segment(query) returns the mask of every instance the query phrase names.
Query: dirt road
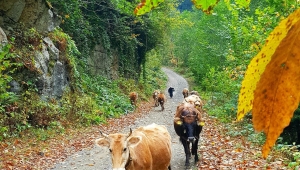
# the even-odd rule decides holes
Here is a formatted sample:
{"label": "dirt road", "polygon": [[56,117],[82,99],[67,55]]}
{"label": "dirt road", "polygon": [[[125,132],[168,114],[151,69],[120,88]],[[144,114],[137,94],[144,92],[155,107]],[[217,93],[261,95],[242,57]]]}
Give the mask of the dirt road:
{"label": "dirt road", "polygon": [[[172,170],[181,170],[186,169],[184,165],[185,161],[185,156],[182,144],[179,142],[179,138],[176,134],[173,127],[173,118],[176,108],[179,103],[183,101],[183,97],[182,92],[183,88],[188,87],[188,83],[184,78],[172,71],[164,67],[163,71],[167,74],[168,78],[167,88],[168,87],[172,86],[175,90],[173,98],[170,98],[168,95],[167,89],[165,89],[165,93],[167,97],[167,101],[163,112],[160,107],[155,107],[148,113],[138,119],[133,123],[126,127],[120,131],[124,133],[128,133],[130,128],[134,129],[138,127],[154,123],[164,125],[168,128],[169,133],[171,134],[172,140],[172,157],[171,164]],[[54,170],[71,170],[75,169],[86,170],[96,170],[94,169],[104,170],[111,169],[111,159],[109,155],[108,149],[104,150],[95,146],[91,148],[87,148],[68,157],[65,161],[55,165]],[[197,167],[193,166],[192,167],[188,167],[188,169],[197,169]],[[192,156],[191,165],[194,162]]]}

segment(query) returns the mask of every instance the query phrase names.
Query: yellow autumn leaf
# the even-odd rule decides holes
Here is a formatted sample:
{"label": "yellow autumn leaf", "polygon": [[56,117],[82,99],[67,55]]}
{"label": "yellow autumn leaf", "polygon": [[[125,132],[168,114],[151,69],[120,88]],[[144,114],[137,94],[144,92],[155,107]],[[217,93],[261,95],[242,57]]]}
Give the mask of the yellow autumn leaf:
{"label": "yellow autumn leaf", "polygon": [[[273,146],[285,127],[288,126],[295,110],[296,110],[299,104],[300,94],[300,25],[300,21],[297,21],[291,28],[286,37],[282,40],[272,58],[261,77],[261,78],[254,93],[254,99],[252,112],[253,116],[253,124],[256,131],[264,131],[267,136],[266,142],[263,147],[263,157],[266,158],[272,146]],[[300,18],[300,14],[296,17]]]}
{"label": "yellow autumn leaf", "polygon": [[252,110],[254,95],[254,91],[259,80],[266,67],[266,65],[270,62],[271,58],[275,52],[276,48],[278,47],[280,43],[286,36],[288,32],[295,23],[300,20],[299,13],[300,13],[300,9],[297,10],[287,18],[282,21],[273,31],[268,37],[264,46],[260,52],[252,59],[246,71],[245,75],[239,95],[238,103],[237,120],[241,120],[245,115]]}
{"label": "yellow autumn leaf", "polygon": [[242,88],[240,92],[238,108],[238,120],[242,119],[246,113],[252,110],[253,121],[254,129],[257,131],[262,131],[266,134],[267,138],[263,148],[263,157],[266,158],[270,150],[285,127],[288,126],[295,110],[298,106],[300,97],[300,34],[300,8],[282,21],[273,31],[268,38],[265,45],[260,53],[255,57],[254,57],[249,65],[243,82],[242,83]]}

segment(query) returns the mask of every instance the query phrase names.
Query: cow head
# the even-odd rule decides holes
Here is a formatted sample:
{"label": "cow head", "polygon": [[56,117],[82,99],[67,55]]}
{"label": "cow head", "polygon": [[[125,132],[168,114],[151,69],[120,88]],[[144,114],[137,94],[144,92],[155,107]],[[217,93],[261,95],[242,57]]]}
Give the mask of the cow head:
{"label": "cow head", "polygon": [[137,136],[131,136],[132,132],[131,128],[129,134],[123,134],[119,133],[107,135],[101,132],[100,133],[105,137],[96,140],[96,145],[100,146],[101,147],[108,147],[111,155],[113,167],[113,170],[125,170],[125,167],[129,164],[131,160],[130,155],[130,149],[135,146],[141,141],[141,137]]}
{"label": "cow head", "polygon": [[155,106],[157,107],[159,105],[158,100],[158,96],[160,93],[160,91],[159,90],[155,90],[153,93],[153,98],[155,102]]}
{"label": "cow head", "polygon": [[185,131],[186,136],[188,141],[193,142],[196,140],[195,137],[195,128],[197,125],[196,120],[197,116],[197,112],[191,107],[190,107],[182,110],[181,115],[183,122],[183,127]]}
{"label": "cow head", "polygon": [[189,90],[186,88],[184,88],[182,92],[182,93],[184,97],[184,98],[188,97]]}
{"label": "cow head", "polygon": [[157,97],[160,92],[160,90],[155,90],[153,93],[153,97],[154,99],[157,98]]}

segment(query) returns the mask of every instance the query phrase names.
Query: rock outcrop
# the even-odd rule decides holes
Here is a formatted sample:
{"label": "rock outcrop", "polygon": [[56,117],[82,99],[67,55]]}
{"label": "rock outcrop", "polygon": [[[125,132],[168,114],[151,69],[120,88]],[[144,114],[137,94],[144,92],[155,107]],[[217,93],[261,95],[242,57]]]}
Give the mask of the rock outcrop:
{"label": "rock outcrop", "polygon": [[0,26],[7,31],[11,30],[15,27],[20,23],[24,24],[25,27],[29,28],[34,27],[40,32],[48,32],[53,31],[54,28],[60,24],[60,20],[58,16],[52,12],[52,11],[44,0],[0,0]]}
{"label": "rock outcrop", "polygon": [[[20,24],[25,29],[35,28],[39,33],[45,33],[53,31],[60,23],[60,20],[58,16],[54,14],[50,8],[44,0],[0,0],[0,43],[4,45],[7,41],[7,35],[15,31],[14,28],[19,28]],[[46,100],[50,98],[58,98],[62,97],[64,89],[68,86],[69,82],[68,72],[66,69],[66,64],[60,58],[59,50],[55,46],[51,39],[48,37],[44,37],[41,45],[42,49],[34,52],[33,63],[39,73],[35,83],[39,93],[42,99]],[[10,91],[18,93],[22,90],[19,82],[25,80],[13,80],[10,84]]]}

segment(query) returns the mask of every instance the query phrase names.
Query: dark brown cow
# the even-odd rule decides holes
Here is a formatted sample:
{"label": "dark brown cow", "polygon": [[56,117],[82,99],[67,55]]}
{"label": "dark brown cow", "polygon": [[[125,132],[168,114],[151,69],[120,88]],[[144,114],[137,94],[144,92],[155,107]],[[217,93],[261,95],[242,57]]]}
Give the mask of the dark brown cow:
{"label": "dark brown cow", "polygon": [[182,92],[182,93],[184,97],[184,98],[188,97],[189,93],[189,90],[186,88],[184,88]]}
{"label": "dark brown cow", "polygon": [[171,158],[171,137],[165,126],[156,124],[152,124],[147,126],[139,128],[133,131],[130,130],[130,134],[123,134],[119,133],[113,134],[108,135],[101,133],[104,137],[96,140],[96,145],[103,147],[108,147],[111,154],[112,162],[113,166],[113,170],[167,170],[167,169],[171,170],[170,164]]}
{"label": "dark brown cow", "polygon": [[138,93],[136,92],[131,92],[129,95],[130,100],[131,104],[136,106],[138,97]]}
{"label": "dark brown cow", "polygon": [[164,104],[166,101],[166,97],[163,92],[162,92],[158,94],[158,102],[161,106],[162,112],[164,109]]}
{"label": "dark brown cow", "polygon": [[160,95],[160,90],[155,90],[152,95],[154,102],[155,103],[154,106],[157,107],[159,106],[158,97],[159,93]]}
{"label": "dark brown cow", "polygon": [[[186,156],[186,161],[185,165],[188,166],[190,165],[189,160],[191,156],[191,155],[195,155],[195,163],[197,163],[199,159],[197,153],[198,146],[198,142],[200,137],[200,134],[202,130],[202,126],[200,124],[202,120],[201,121],[201,116],[200,112],[196,109],[195,109],[193,104],[187,103],[183,103],[178,106],[174,117],[174,128],[176,133],[180,138],[180,140],[183,145]],[[190,144],[192,144],[192,148],[190,150]]]}

